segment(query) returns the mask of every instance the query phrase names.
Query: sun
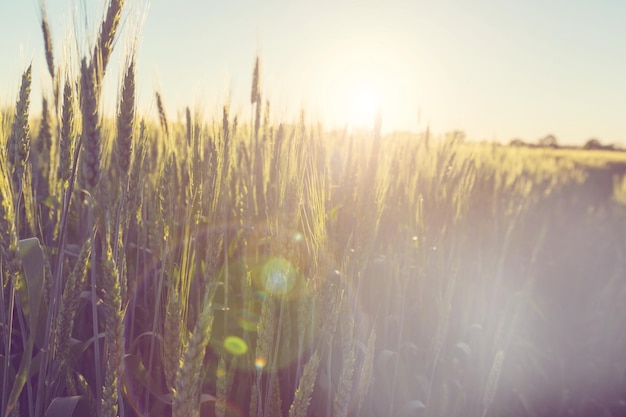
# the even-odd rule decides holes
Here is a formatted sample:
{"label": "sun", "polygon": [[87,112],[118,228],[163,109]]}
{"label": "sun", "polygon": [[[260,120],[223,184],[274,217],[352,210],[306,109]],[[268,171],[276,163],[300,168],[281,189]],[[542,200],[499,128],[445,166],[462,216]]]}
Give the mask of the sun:
{"label": "sun", "polygon": [[328,50],[323,61],[324,65],[319,66],[315,78],[320,90],[316,91],[327,119],[336,124],[358,129],[373,129],[380,114],[384,123],[393,122],[392,117],[399,114],[397,108],[404,105],[404,94],[410,87],[405,83],[414,76],[407,69],[405,54],[395,53],[393,47],[373,39],[358,39],[354,38],[335,45]]}
{"label": "sun", "polygon": [[349,123],[355,127],[372,127],[378,114],[382,112],[382,95],[381,88],[372,82],[363,82],[354,86],[349,93]]}

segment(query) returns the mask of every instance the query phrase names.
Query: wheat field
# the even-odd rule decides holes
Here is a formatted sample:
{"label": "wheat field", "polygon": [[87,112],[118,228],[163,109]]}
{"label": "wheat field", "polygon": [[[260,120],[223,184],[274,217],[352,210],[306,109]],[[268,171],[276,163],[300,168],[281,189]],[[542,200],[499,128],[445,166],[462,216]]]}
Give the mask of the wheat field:
{"label": "wheat field", "polygon": [[[57,60],[45,12],[41,24],[52,90],[47,97],[31,97],[32,67],[21,73],[19,95],[0,112],[0,258],[2,290],[0,301],[0,414],[4,417],[116,416],[125,417],[484,416],[626,416],[626,154],[619,152],[511,147],[466,141],[459,135],[382,134],[378,120],[368,132],[330,131],[308,121],[305,113],[291,123],[272,124],[269,101],[264,100],[258,57],[252,72],[250,107],[255,119],[246,124],[226,106],[215,119],[183,108],[184,121],[169,118],[166,97],[154,92],[158,120],[142,115],[136,104],[136,49],[125,56],[115,117],[102,114],[101,97],[125,2],[110,0],[89,54],[72,58],[76,68]],[[42,100],[42,114],[30,113],[31,101]]]}

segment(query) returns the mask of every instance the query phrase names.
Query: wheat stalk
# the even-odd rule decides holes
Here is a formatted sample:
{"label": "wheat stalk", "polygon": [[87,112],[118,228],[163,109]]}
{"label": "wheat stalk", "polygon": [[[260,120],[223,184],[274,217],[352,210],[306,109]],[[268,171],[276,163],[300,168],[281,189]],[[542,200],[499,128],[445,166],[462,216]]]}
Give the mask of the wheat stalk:
{"label": "wheat stalk", "polygon": [[123,315],[121,299],[119,272],[115,263],[110,242],[106,241],[106,252],[102,255],[103,271],[103,304],[105,315],[105,344],[107,348],[107,356],[103,392],[103,411],[106,417],[116,417],[120,388],[118,376],[124,375],[124,360]]}
{"label": "wheat stalk", "polygon": [[297,388],[295,392],[294,399],[289,410],[289,417],[306,417],[311,400],[311,396],[313,392],[315,385],[320,362],[320,356],[317,349],[312,355],[305,366]]}
{"label": "wheat stalk", "polygon": [[63,93],[63,98],[61,122],[61,131],[59,149],[59,165],[57,173],[58,178],[62,181],[65,186],[70,177],[72,161],[72,146],[75,134],[74,127],[75,118],[74,115],[74,97],[71,82],[66,78]]}
{"label": "wheat stalk", "polygon": [[169,136],[169,126],[167,116],[166,116],[162,100],[161,94],[158,92],[156,92],[156,100],[160,123],[163,130],[166,136]]}
{"label": "wheat stalk", "polygon": [[255,60],[255,64],[253,72],[253,76],[251,92],[251,104],[257,104],[261,101],[260,92],[260,60],[258,55]]}
{"label": "wheat stalk", "polygon": [[53,338],[55,356],[63,368],[67,363],[70,338],[76,313],[80,302],[80,296],[85,282],[88,263],[91,252],[91,241],[88,239],[83,245],[75,265],[68,277],[63,292],[62,301],[56,324],[56,337]]}
{"label": "wheat stalk", "polygon": [[216,394],[215,413],[216,417],[226,417],[226,408],[228,393],[228,379],[226,363],[223,355],[220,355],[218,365],[216,371]]}
{"label": "wheat stalk", "polygon": [[101,171],[101,127],[98,108],[98,83],[95,72],[87,63],[83,58],[81,66],[81,105],[83,130],[82,134],[83,172],[87,187],[93,190],[97,185],[100,179]]}
{"label": "wheat stalk", "polygon": [[354,350],[354,321],[351,304],[344,298],[341,303],[339,314],[339,323],[341,330],[341,337],[342,369],[333,405],[333,415],[336,417],[346,417],[349,409],[353,385],[353,380],[356,358]]}
{"label": "wheat stalk", "polygon": [[183,338],[181,321],[182,321],[179,292],[176,285],[172,282],[172,286],[168,292],[167,297],[166,312],[164,320],[163,351],[162,365],[164,370],[166,383],[169,390],[173,391],[175,387],[176,375],[179,365],[181,349],[181,345]]}
{"label": "wheat stalk", "polygon": [[121,18],[124,0],[110,0],[107,10],[106,16],[102,22],[98,38],[97,44],[94,50],[94,55],[91,61],[95,64],[94,68],[97,81],[102,80],[112,52],[116,34]]}
{"label": "wheat stalk", "polygon": [[0,267],[6,266],[6,273],[3,277],[2,287],[4,288],[8,283],[12,276],[19,273],[20,265],[18,250],[18,245],[17,232],[15,222],[15,212],[13,202],[13,197],[8,172],[5,171],[4,156],[0,154],[0,252],[1,258],[0,263]]}
{"label": "wheat stalk", "polygon": [[50,30],[45,7],[42,0],[41,5],[42,18],[41,27],[44,40],[44,44],[45,56],[48,70],[51,77],[54,81],[55,76],[54,57],[53,51],[53,47]]}
{"label": "wheat stalk", "polygon": [[213,310],[213,298],[215,291],[215,286],[211,285],[207,290],[204,299],[202,310],[194,328],[194,330],[184,350],[179,367],[177,371],[172,405],[173,417],[199,417],[199,389],[201,385],[200,376],[206,348],[210,339],[214,317]]}
{"label": "wheat stalk", "polygon": [[333,416],[338,417],[347,417],[350,404],[353,385],[353,376],[355,367],[356,357],[354,350],[350,350],[343,358],[343,363],[342,370],[338,384],[333,406]]}
{"label": "wheat stalk", "polygon": [[254,414],[260,416],[264,415],[263,411],[265,408],[264,400],[268,401],[270,400],[262,395],[262,375],[264,371],[268,372],[272,372],[274,363],[273,365],[271,354],[277,338],[275,338],[277,325],[276,320],[276,299],[269,294],[264,298],[262,307],[261,314],[257,328],[257,342],[255,355],[257,362],[263,366],[257,366],[257,376],[253,387],[256,397],[256,410],[253,410]]}
{"label": "wheat stalk", "polygon": [[16,191],[21,189],[26,161],[30,150],[30,132],[28,120],[29,115],[32,63],[23,74],[22,79],[19,96],[17,101],[15,114],[10,136],[7,145],[8,164],[12,167],[12,176]]}
{"label": "wheat stalk", "polygon": [[[50,175],[50,160],[52,141],[52,137],[49,112],[47,99],[44,97],[42,101],[42,113],[40,127],[35,144],[36,155],[34,155],[30,158],[35,184],[36,200],[39,204],[48,196],[49,190],[49,186],[48,182]],[[47,220],[47,211],[42,213],[43,220]]]}
{"label": "wheat stalk", "polygon": [[133,134],[135,117],[135,58],[131,54],[124,77],[119,105],[117,121],[117,133],[115,145],[116,147],[117,164],[123,179],[126,180],[130,168],[131,156],[133,152],[134,140]]}
{"label": "wheat stalk", "polygon": [[502,368],[504,357],[504,350],[498,350],[494,358],[492,366],[487,378],[486,385],[485,383],[482,405],[483,403],[483,412],[482,416],[486,417],[488,412],[494,401]]}

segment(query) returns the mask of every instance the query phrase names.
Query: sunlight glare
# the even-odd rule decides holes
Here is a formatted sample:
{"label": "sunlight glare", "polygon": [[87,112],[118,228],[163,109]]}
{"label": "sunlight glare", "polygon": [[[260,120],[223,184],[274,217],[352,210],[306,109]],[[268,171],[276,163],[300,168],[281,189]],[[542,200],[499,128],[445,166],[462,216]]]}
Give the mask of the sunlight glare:
{"label": "sunlight glare", "polygon": [[349,121],[351,125],[358,127],[371,127],[376,119],[378,113],[382,111],[382,96],[380,92],[379,87],[372,84],[365,84],[356,86],[350,95],[350,114]]}
{"label": "sunlight glare", "polygon": [[335,126],[346,126],[358,129],[374,129],[378,114],[382,116],[383,128],[398,129],[417,128],[418,97],[424,99],[420,76],[414,56],[389,39],[353,38],[344,42],[339,42],[328,49],[322,65],[318,67],[315,78],[319,88],[316,94],[318,101],[324,110],[323,118]]}

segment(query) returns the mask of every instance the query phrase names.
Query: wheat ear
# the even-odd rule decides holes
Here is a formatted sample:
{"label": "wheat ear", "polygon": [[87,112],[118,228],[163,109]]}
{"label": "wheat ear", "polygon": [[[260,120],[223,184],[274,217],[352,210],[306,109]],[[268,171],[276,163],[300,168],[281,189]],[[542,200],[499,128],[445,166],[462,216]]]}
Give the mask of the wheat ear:
{"label": "wheat ear", "polygon": [[82,137],[83,167],[83,173],[87,186],[93,190],[97,185],[99,181],[101,172],[101,130],[98,107],[98,84],[95,72],[87,63],[83,58],[81,68],[81,103],[83,131]]}
{"label": "wheat ear", "polygon": [[26,162],[30,148],[30,132],[28,120],[29,115],[32,63],[23,74],[22,79],[19,96],[17,101],[15,114],[10,136],[7,145],[7,149],[8,161],[12,168],[13,181],[16,191],[20,191]]}
{"label": "wheat ear", "polygon": [[106,417],[116,417],[118,406],[123,405],[119,401],[120,386],[118,377],[124,374],[124,362],[123,313],[122,309],[119,274],[111,248],[110,242],[106,242],[106,252],[102,257],[104,275],[103,280],[103,305],[105,313],[105,343],[108,349],[103,391],[103,412]]}
{"label": "wheat ear", "polygon": [[135,63],[134,56],[131,56],[124,76],[118,113],[117,124],[116,150],[117,162],[123,180],[125,181],[130,169],[131,156],[133,152],[134,140],[133,134],[135,117]]}
{"label": "wheat ear", "polygon": [[199,417],[199,389],[201,386],[200,378],[205,351],[210,338],[214,318],[213,305],[213,298],[215,291],[215,286],[212,284],[205,294],[203,307],[192,334],[182,356],[181,362],[177,372],[172,407],[173,413],[173,417]]}
{"label": "wheat ear", "polygon": [[121,16],[124,3],[124,0],[110,0],[105,18],[102,22],[98,38],[98,41],[94,53],[93,62],[96,64],[94,69],[97,71],[97,79],[101,80],[104,74],[111,54],[113,49],[117,29],[121,20]]}
{"label": "wheat ear", "polygon": [[66,366],[68,357],[70,337],[74,323],[75,315],[79,305],[81,293],[85,282],[88,263],[91,252],[91,241],[88,239],[83,246],[75,265],[68,277],[63,292],[62,301],[56,325],[56,336],[54,339],[54,352],[62,367]]}
{"label": "wheat ear", "polygon": [[59,165],[57,175],[65,186],[70,177],[72,162],[72,144],[74,140],[75,131],[74,124],[75,120],[74,109],[74,96],[70,80],[66,79],[64,87],[61,122],[61,131],[59,149]]}
{"label": "wheat ear", "polygon": [[53,47],[49,25],[46,10],[42,1],[41,5],[42,19],[41,26],[44,42],[45,56],[48,70],[52,79],[54,80],[55,76],[54,60]]}
{"label": "wheat ear", "polygon": [[289,417],[305,417],[311,401],[311,396],[313,392],[315,385],[320,362],[320,357],[318,351],[316,350],[311,357],[305,366],[296,391],[294,397],[294,399],[289,410]]}
{"label": "wheat ear", "polygon": [[158,92],[156,92],[156,96],[157,108],[159,114],[159,118],[161,125],[162,128],[166,136],[169,136],[169,126],[167,116],[166,116],[161,94]]}

